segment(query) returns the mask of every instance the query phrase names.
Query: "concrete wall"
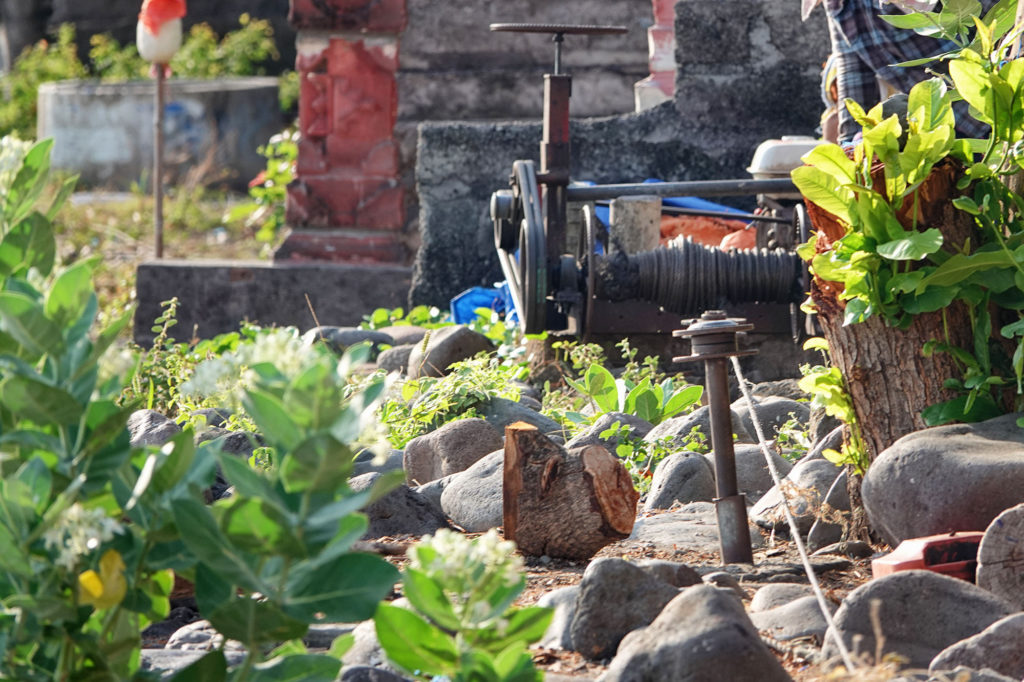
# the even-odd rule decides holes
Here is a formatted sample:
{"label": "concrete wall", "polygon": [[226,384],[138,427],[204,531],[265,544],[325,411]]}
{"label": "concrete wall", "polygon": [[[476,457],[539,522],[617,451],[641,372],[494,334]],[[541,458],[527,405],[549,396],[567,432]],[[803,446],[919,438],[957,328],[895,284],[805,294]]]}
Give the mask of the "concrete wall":
{"label": "concrete wall", "polygon": [[[188,173],[212,163],[204,180],[224,183],[242,192],[251,178],[267,165],[256,149],[282,128],[285,122],[277,105],[277,80],[271,76],[197,81],[170,79],[165,110],[165,152],[167,179],[170,183],[183,181]],[[63,81],[43,84],[39,93],[38,136],[55,138],[52,159],[54,167],[80,173],[83,185],[124,188],[152,176],[154,82],[103,83],[92,81]]]}
{"label": "concrete wall", "polygon": [[[643,113],[573,122],[573,178],[600,182],[637,182],[653,176],[667,181],[749,177],[745,171],[759,142],[787,134],[813,134],[821,111],[818,93],[820,67],[830,49],[821,13],[805,24],[799,20],[799,3],[774,0],[681,0],[676,6],[677,60],[678,64],[676,101]],[[487,286],[502,278],[494,256],[487,197],[496,189],[506,186],[513,159],[538,157],[539,125],[503,123],[433,123],[420,126],[417,172],[422,246],[416,257],[410,302],[446,306],[451,297],[472,286]]]}

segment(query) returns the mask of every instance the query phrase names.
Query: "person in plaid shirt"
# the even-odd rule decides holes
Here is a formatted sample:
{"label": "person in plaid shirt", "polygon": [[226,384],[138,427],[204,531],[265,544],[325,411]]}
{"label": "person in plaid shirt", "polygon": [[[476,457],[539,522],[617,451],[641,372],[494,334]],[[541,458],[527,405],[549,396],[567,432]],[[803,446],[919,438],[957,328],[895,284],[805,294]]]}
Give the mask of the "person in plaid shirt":
{"label": "person in plaid shirt", "polygon": [[[838,95],[838,143],[853,141],[860,128],[842,104],[848,98],[858,102],[867,110],[881,100],[883,86],[891,93],[900,92],[907,93],[914,84],[930,77],[926,66],[910,67],[896,67],[897,63],[933,56],[954,48],[951,42],[920,35],[911,30],[899,29],[882,20],[879,15],[894,14],[915,10],[930,10],[938,3],[930,0],[802,0],[804,19],[817,4],[823,4],[826,12],[833,53],[832,62]],[[961,109],[957,114],[957,133],[962,137],[986,137],[988,126],[970,117]],[[984,11],[988,11],[997,0],[982,0]]]}

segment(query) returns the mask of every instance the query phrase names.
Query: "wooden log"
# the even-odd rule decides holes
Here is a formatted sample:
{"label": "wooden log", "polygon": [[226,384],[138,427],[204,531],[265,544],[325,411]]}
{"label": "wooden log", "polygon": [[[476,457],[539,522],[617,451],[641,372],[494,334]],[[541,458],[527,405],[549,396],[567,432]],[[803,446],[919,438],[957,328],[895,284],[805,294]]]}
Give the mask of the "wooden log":
{"label": "wooden log", "polygon": [[628,473],[616,457],[600,446],[589,446],[568,451],[551,441],[534,426],[520,421],[506,427],[503,479],[503,520],[505,538],[514,540],[523,554],[580,560],[590,558],[604,546],[629,536],[635,520],[638,496]]}
{"label": "wooden log", "polygon": [[979,586],[1005,599],[1019,609],[1024,610],[1024,504],[1020,504],[1001,513],[987,528],[978,549],[978,564],[976,581]]}

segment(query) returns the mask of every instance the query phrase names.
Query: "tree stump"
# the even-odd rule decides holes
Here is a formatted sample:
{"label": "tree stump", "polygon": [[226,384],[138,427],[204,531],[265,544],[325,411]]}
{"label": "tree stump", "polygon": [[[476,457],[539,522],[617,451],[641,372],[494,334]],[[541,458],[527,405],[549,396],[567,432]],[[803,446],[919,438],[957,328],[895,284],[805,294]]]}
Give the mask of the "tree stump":
{"label": "tree stump", "polygon": [[[926,358],[921,351],[925,343],[934,339],[962,348],[972,349],[972,329],[967,306],[957,302],[943,310],[916,315],[907,330],[896,329],[875,315],[863,322],[844,326],[845,301],[841,300],[842,284],[813,278],[810,292],[824,336],[828,342],[832,362],[842,372],[861,430],[870,461],[901,436],[926,427],[920,415],[924,408],[956,397],[955,393],[943,387],[945,379],[961,376],[962,371],[948,353],[938,353]],[[959,252],[964,245],[977,243],[973,217],[952,206],[952,201],[959,193],[955,186],[961,170],[953,161],[938,163],[921,188],[918,203],[908,202],[896,217],[905,228],[911,230],[916,221],[917,229],[938,228],[944,239],[943,249],[953,253]],[[823,252],[846,231],[832,215],[808,201],[808,213],[818,236],[817,250]],[[872,173],[880,183],[882,170],[880,164]]]}
{"label": "tree stump", "polygon": [[1020,504],[1001,513],[987,528],[978,549],[978,564],[976,581],[979,586],[1005,599],[1019,609],[1024,610],[1024,504]]}
{"label": "tree stump", "polygon": [[616,457],[600,446],[594,445],[568,451],[551,441],[534,426],[520,421],[506,427],[503,480],[503,520],[505,537],[514,541],[524,554],[579,560],[590,558],[604,546],[629,536],[635,520],[638,496],[628,473]]}

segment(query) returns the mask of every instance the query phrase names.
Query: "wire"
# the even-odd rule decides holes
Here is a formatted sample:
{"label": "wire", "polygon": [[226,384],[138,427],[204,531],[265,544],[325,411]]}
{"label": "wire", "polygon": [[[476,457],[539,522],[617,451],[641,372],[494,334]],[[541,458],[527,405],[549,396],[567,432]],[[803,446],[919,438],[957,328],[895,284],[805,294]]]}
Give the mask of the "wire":
{"label": "wire", "polygon": [[782,497],[786,520],[818,604],[828,625],[826,636],[831,633],[845,666],[850,673],[856,668],[853,660],[835,625],[828,603],[815,574],[795,520],[788,497],[781,483],[781,478],[769,451],[766,439],[757,416],[754,401],[742,371],[738,357],[732,355],[730,359],[737,377],[739,386],[747,401],[748,409],[763,454],[766,460],[770,474]]}

